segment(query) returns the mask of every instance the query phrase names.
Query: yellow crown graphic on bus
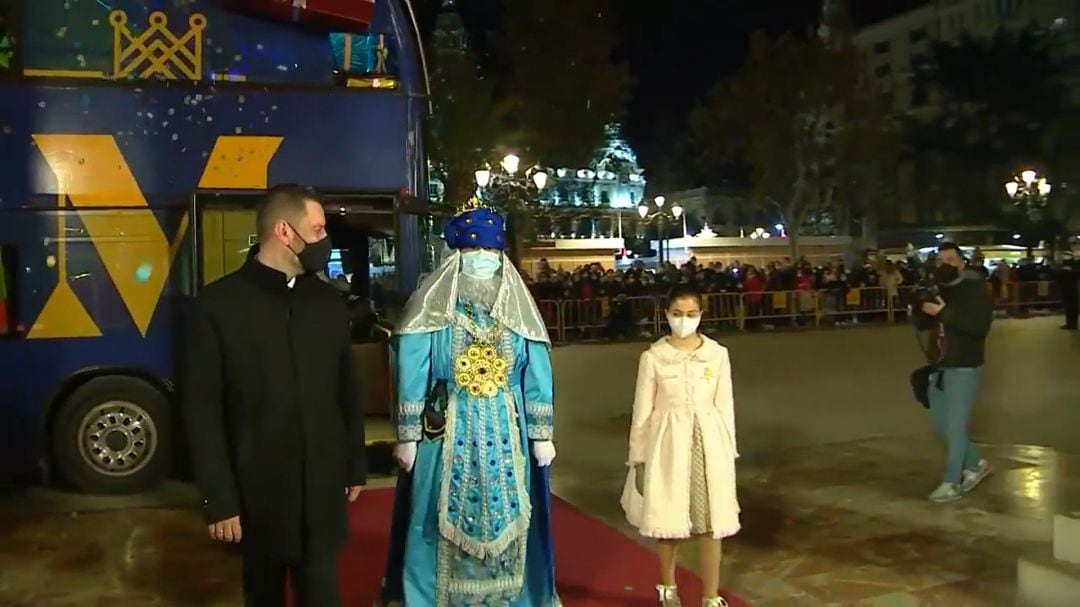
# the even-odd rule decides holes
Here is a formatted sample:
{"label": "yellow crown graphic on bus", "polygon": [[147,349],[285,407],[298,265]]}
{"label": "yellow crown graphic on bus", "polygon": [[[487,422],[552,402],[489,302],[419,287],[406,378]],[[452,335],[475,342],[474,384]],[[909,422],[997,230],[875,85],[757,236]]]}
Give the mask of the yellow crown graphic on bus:
{"label": "yellow crown graphic on bus", "polygon": [[156,11],[149,15],[146,29],[137,35],[127,27],[127,14],[121,10],[113,10],[108,17],[113,29],[113,78],[122,78],[134,75],[143,79],[155,76],[167,79],[186,79],[196,80],[201,79],[203,46],[202,33],[207,24],[206,17],[198,12],[188,18],[189,29],[181,35],[174,34],[167,26],[168,18],[162,11]]}

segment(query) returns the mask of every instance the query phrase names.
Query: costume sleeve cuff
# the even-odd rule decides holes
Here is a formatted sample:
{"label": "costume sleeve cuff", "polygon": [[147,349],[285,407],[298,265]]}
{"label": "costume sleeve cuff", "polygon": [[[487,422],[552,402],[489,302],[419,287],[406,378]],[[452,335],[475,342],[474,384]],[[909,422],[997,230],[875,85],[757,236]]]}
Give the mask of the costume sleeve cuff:
{"label": "costume sleeve cuff", "polygon": [[527,435],[530,440],[552,440],[553,436],[553,407],[551,403],[531,403],[526,405],[526,415]]}
{"label": "costume sleeve cuff", "polygon": [[422,436],[421,417],[424,407],[424,401],[405,401],[399,405],[397,424],[398,441],[403,442],[419,441]]}

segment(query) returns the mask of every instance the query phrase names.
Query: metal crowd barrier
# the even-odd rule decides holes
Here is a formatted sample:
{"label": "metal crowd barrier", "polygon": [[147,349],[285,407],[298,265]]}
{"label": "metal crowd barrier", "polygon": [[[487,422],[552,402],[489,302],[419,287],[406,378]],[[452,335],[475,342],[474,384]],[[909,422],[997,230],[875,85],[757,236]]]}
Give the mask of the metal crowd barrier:
{"label": "metal crowd barrier", "polygon": [[[738,331],[780,325],[784,326],[815,327],[870,322],[896,322],[906,319],[914,287],[902,286],[892,288],[880,287],[846,287],[837,289],[747,293],[716,293],[704,295],[703,302],[702,326],[706,332]],[[587,341],[617,337],[659,336],[667,330],[665,316],[666,296],[636,296],[627,297],[562,300],[539,300],[537,304],[554,342]],[[998,310],[1021,316],[1036,311],[1052,309],[1061,305],[1060,289],[1056,283],[1042,281],[1009,284],[1003,289],[988,286]]]}

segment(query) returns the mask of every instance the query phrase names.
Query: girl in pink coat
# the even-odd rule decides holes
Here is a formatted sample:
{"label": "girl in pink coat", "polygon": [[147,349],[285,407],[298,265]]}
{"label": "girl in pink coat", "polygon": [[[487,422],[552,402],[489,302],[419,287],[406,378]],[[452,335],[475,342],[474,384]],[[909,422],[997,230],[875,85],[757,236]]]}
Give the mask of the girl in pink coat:
{"label": "girl in pink coat", "polygon": [[681,606],[675,585],[676,548],[679,540],[697,538],[705,592],[704,607],[727,607],[727,603],[719,594],[721,539],[736,533],[740,528],[735,475],[736,444],[731,370],[727,349],[697,331],[701,317],[701,294],[688,286],[678,286],[668,296],[667,320],[672,334],[655,342],[640,358],[629,443],[629,473],[621,501],[629,521],[644,536],[659,539],[660,583],[657,587],[661,607]]}

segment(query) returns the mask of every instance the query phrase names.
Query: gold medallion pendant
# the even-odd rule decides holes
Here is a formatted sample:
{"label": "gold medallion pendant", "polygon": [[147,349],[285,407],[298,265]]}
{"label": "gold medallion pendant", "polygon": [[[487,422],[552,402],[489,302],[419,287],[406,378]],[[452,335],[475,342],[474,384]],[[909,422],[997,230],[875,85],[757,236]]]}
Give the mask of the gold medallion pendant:
{"label": "gold medallion pendant", "polygon": [[497,395],[499,389],[507,386],[507,362],[492,345],[480,343],[473,343],[457,356],[454,363],[455,371],[455,382],[464,388],[471,397],[486,397],[491,398]]}

